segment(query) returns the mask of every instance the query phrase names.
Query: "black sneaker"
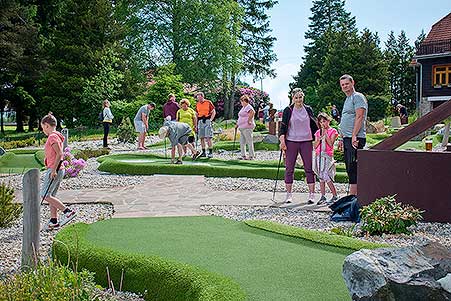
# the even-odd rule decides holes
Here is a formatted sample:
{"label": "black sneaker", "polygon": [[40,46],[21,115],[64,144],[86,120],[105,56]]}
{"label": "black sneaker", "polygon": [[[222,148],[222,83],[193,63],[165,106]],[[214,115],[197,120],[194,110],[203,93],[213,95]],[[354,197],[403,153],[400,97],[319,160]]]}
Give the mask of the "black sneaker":
{"label": "black sneaker", "polygon": [[206,156],[209,158],[213,158],[213,153],[212,152],[208,152],[210,153]]}
{"label": "black sneaker", "polygon": [[200,156],[200,152],[198,151],[192,156],[192,160],[194,161]]}
{"label": "black sneaker", "polygon": [[44,230],[49,231],[56,230],[60,228],[60,224],[58,222],[54,223],[50,221],[45,225]]}
{"label": "black sneaker", "polygon": [[184,163],[180,160],[178,160],[174,163],[177,164],[182,164]]}
{"label": "black sneaker", "polygon": [[206,157],[206,153],[204,152],[203,152],[197,157]]}

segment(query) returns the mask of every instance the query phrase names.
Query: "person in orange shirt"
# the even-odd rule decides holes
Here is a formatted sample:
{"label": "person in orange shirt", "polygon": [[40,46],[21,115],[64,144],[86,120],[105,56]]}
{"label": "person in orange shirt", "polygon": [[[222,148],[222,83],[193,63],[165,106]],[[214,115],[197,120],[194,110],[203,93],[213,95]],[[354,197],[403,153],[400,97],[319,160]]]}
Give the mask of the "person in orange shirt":
{"label": "person in orange shirt", "polygon": [[[199,91],[196,95],[197,101],[196,108],[196,112],[198,121],[197,130],[197,134],[201,141],[202,152],[200,157],[206,157],[211,158],[213,157],[212,148],[212,140],[213,134],[212,121],[214,120],[216,113],[215,108],[211,101],[204,98],[204,93]],[[208,156],[206,153],[206,142],[208,147]]]}

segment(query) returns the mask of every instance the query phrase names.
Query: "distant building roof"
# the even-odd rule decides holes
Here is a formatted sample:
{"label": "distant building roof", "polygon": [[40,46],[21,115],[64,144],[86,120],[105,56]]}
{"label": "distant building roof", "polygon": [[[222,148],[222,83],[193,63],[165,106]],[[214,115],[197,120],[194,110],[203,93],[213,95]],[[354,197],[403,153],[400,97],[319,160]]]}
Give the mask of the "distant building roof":
{"label": "distant building roof", "polygon": [[451,13],[448,14],[448,15],[444,17],[433,25],[431,30],[428,34],[423,43],[427,43],[434,42],[451,39]]}

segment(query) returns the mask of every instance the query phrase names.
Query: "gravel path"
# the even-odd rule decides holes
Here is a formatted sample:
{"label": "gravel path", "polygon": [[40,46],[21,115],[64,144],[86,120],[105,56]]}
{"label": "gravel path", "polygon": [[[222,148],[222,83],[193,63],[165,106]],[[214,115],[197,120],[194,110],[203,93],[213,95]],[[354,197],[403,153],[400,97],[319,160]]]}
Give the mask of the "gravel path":
{"label": "gravel path", "polygon": [[[334,222],[330,221],[330,214],[326,213],[302,210],[303,209],[286,209],[258,206],[223,206],[203,205],[200,209],[211,215],[220,216],[238,221],[254,219],[272,221],[297,227],[328,232],[333,228],[340,227],[350,229],[354,224],[350,222]],[[387,243],[396,246],[404,246],[421,244],[428,241],[435,241],[451,249],[451,223],[419,223],[417,227],[412,229],[413,235],[388,235],[365,237],[358,237],[361,239],[381,243]],[[355,230],[358,231],[358,225]]]}

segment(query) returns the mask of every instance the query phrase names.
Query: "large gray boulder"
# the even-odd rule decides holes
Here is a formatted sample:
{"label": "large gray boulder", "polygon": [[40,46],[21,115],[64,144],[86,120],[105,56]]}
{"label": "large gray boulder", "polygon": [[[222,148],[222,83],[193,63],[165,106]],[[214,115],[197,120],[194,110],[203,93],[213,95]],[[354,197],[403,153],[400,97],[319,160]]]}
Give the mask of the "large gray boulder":
{"label": "large gray boulder", "polygon": [[360,250],[346,257],[343,268],[343,276],[351,296],[353,300],[389,300],[404,301],[419,300],[451,300],[451,293],[449,289],[449,273],[451,273],[451,251],[436,243],[432,243],[421,246],[400,248],[384,248],[373,250]]}

